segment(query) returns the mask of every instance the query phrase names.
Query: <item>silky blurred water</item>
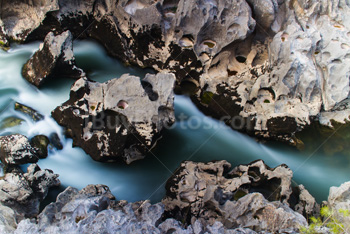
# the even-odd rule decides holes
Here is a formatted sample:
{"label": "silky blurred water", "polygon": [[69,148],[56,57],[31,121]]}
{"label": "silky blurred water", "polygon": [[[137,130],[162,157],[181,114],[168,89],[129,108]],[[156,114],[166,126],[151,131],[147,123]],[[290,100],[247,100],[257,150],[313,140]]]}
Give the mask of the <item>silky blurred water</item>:
{"label": "silky blurred water", "polygon": [[[70,87],[74,81],[63,77],[54,81],[47,83],[40,91],[26,82],[21,75],[21,68],[33,52],[38,49],[40,43],[34,43],[27,45],[14,45],[8,52],[0,51],[0,122],[9,117],[16,117],[24,120],[21,125],[15,127],[0,129],[0,135],[19,133],[23,134],[30,138],[38,134],[43,134],[47,135],[56,131],[64,144],[63,150],[50,149],[49,156],[39,161],[40,167],[51,169],[60,175],[62,187],[73,186],[80,189],[89,184],[107,184],[116,198],[133,201],[149,199],[153,202],[159,201],[165,194],[164,184],[171,174],[183,160],[206,161],[227,159],[232,165],[244,164],[262,158],[271,168],[283,163],[288,165],[294,172],[294,181],[303,184],[319,201],[327,199],[330,186],[338,186],[343,182],[350,180],[349,161],[346,156],[329,157],[318,151],[306,153],[302,153],[290,147],[280,144],[263,145],[255,142],[252,138],[227,128],[217,121],[205,116],[193,105],[188,97],[182,96],[175,96],[175,109],[177,121],[173,128],[165,131],[163,137],[158,144],[144,160],[128,165],[95,162],[79,148],[72,148],[72,140],[63,138],[62,130],[50,116],[50,112],[56,107],[68,99]],[[91,79],[101,82],[120,77],[124,72],[143,77],[146,72],[153,72],[129,67],[125,67],[118,61],[107,56],[103,48],[93,42],[79,41],[74,44],[74,50],[78,66],[84,69]],[[26,116],[14,110],[14,101],[25,104],[37,110],[46,117],[43,121],[35,123]]]}

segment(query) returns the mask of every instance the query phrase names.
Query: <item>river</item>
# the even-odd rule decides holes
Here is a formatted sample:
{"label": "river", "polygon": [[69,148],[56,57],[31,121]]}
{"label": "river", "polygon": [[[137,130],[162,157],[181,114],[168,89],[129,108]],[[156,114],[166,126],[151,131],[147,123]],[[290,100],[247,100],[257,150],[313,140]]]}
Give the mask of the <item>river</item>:
{"label": "river", "polygon": [[[74,81],[69,79],[61,78],[49,83],[39,90],[26,82],[21,75],[21,68],[35,50],[39,49],[39,43],[33,43],[26,45],[13,45],[8,52],[0,51],[0,122],[10,117],[20,118],[24,120],[21,125],[9,128],[0,128],[0,135],[6,135],[14,133],[20,133],[30,138],[38,134],[58,133],[64,145],[63,150],[49,149],[49,156],[45,159],[41,159],[38,163],[41,168],[48,168],[59,174],[62,185],[60,190],[70,185],[80,189],[89,184],[107,184],[117,199],[132,201],[149,199],[153,202],[157,202],[163,197],[165,192],[164,185],[167,179],[183,160],[203,161],[218,160],[226,160],[234,166],[240,164],[245,164],[258,159],[263,159],[271,168],[283,163],[288,165],[294,172],[294,182],[303,184],[319,202],[327,198],[330,186],[338,186],[342,183],[350,180],[350,166],[348,158],[344,155],[330,156],[324,154],[316,147],[314,151],[308,152],[301,152],[288,146],[279,143],[266,145],[258,143],[252,138],[227,128],[219,122],[203,115],[192,103],[188,97],[176,95],[175,100],[175,109],[177,122],[172,128],[165,131],[163,137],[145,159],[129,165],[122,165],[114,163],[100,163],[94,161],[79,148],[72,148],[72,140],[64,138],[62,130],[50,116],[50,112],[56,107],[68,99],[70,87]],[[74,51],[78,66],[85,70],[91,79],[102,82],[119,77],[125,73],[141,76],[150,71],[125,66],[117,60],[108,57],[104,49],[96,43],[88,41],[77,41],[74,45]],[[37,123],[13,109],[15,101],[30,106],[46,116],[44,120]]]}

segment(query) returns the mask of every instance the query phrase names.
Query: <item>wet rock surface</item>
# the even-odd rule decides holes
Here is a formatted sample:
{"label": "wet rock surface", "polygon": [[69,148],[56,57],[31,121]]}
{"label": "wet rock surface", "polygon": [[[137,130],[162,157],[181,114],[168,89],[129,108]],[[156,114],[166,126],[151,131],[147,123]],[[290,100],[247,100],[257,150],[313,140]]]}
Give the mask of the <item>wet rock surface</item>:
{"label": "wet rock surface", "polygon": [[68,31],[66,31],[61,34],[56,36],[51,31],[45,38],[44,43],[40,45],[40,49],[35,53],[23,67],[22,72],[23,77],[32,84],[40,88],[48,79],[56,77],[70,77],[76,79],[85,76],[84,72],[76,66],[73,51],[73,35]]}
{"label": "wet rock surface", "polygon": [[163,128],[171,125],[175,120],[173,102],[173,91],[175,80],[175,75],[167,73],[160,73],[156,75],[148,74],[141,81],[139,77],[124,75],[117,79],[111,80],[105,83],[100,83],[89,81],[85,78],[80,79],[72,86],[71,90],[70,99],[61,106],[57,107],[52,113],[53,118],[61,125],[66,128],[67,135],[73,139],[73,144],[82,148],[95,160],[100,161],[111,161],[122,160],[127,163],[144,158],[146,152],[153,147],[158,139]]}
{"label": "wet rock surface", "polygon": [[27,137],[19,134],[13,134],[15,135],[4,136],[0,137],[0,158],[3,164],[8,165],[17,165],[29,163],[34,163],[38,161],[38,149],[32,146],[29,141]]}

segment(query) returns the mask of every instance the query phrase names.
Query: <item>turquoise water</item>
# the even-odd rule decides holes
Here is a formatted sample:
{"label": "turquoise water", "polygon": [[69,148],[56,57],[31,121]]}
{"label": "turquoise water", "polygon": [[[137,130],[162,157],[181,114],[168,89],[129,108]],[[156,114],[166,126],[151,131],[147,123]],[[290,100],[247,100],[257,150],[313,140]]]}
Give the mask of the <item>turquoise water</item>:
{"label": "turquoise water", "polygon": [[[282,144],[269,144],[269,146],[257,143],[254,139],[225,127],[219,122],[205,116],[193,105],[187,96],[175,96],[175,110],[178,121],[173,128],[165,131],[163,137],[158,144],[147,156],[145,160],[138,161],[130,165],[122,165],[114,163],[103,163],[95,162],[79,148],[72,148],[72,141],[63,137],[62,130],[50,116],[50,112],[56,107],[68,99],[70,86],[75,81],[63,78],[50,82],[39,91],[24,80],[21,75],[21,67],[35,50],[39,48],[39,42],[27,45],[14,45],[9,52],[0,51],[0,121],[8,117],[18,117],[24,119],[20,126],[0,130],[0,135],[15,133],[20,133],[30,137],[39,134],[49,134],[56,131],[64,144],[64,149],[59,151],[51,149],[48,158],[40,160],[38,164],[43,168],[48,168],[59,174],[62,183],[62,187],[73,186],[80,189],[89,184],[107,184],[117,198],[132,201],[148,199],[154,202],[159,201],[165,194],[164,184],[171,174],[183,160],[203,161],[218,160],[224,159],[235,165],[248,163],[254,160],[263,159],[271,168],[283,163],[288,165],[294,172],[294,180],[298,183],[302,183],[319,201],[327,199],[330,186],[338,186],[342,183],[350,180],[349,160],[345,156],[329,157],[318,151],[303,153]],[[103,48],[92,42],[80,41],[75,43],[74,50],[78,65],[86,71],[91,79],[102,82],[120,76],[125,73],[142,76],[148,71],[124,66],[116,60],[108,57]],[[15,101],[25,104],[37,110],[45,116],[45,120],[34,123],[27,117],[13,110],[13,106]]]}

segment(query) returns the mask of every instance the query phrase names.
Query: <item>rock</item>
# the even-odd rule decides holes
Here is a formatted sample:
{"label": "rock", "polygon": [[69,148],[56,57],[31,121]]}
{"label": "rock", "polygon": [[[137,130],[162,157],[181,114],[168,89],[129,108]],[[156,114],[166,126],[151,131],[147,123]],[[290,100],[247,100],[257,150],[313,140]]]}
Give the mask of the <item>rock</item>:
{"label": "rock", "polygon": [[[27,106],[16,102],[15,105],[15,110],[21,112],[26,115],[30,117],[34,122],[36,122],[44,120],[45,117],[37,111]],[[52,132],[48,137],[49,140],[51,145],[57,149],[59,149],[59,150],[63,149],[63,146],[61,142],[60,138],[56,132]],[[41,157],[40,155],[44,155],[42,157],[44,157],[45,153],[44,151],[39,152],[40,154],[39,157]],[[43,136],[40,136],[40,138],[43,138]],[[41,149],[41,147],[39,147],[37,148]],[[36,144],[35,142],[34,145]]]}
{"label": "rock", "polygon": [[46,158],[48,154],[48,150],[47,148],[50,142],[47,136],[43,135],[37,135],[32,138],[30,142],[32,146],[33,146],[38,149],[37,153],[39,158]]}
{"label": "rock", "polygon": [[[350,229],[350,218],[349,214],[350,210],[350,182],[346,182],[344,183],[338,187],[331,187],[329,192],[328,201],[327,205],[329,206],[335,217],[339,222],[345,225],[343,230],[349,231]],[[344,213],[342,213],[342,210],[348,212],[348,215],[344,215]]]}
{"label": "rock", "polygon": [[13,233],[15,230],[17,226],[16,215],[14,211],[10,208],[6,206],[4,206],[0,204],[0,232],[3,233]]}
{"label": "rock", "polygon": [[46,14],[51,11],[55,11],[59,9],[58,2],[57,0],[28,1],[22,1],[18,0],[12,1],[5,0],[1,2],[0,17],[0,38],[5,44],[8,40],[13,41],[25,41],[28,35],[38,27],[39,27],[45,18]]}
{"label": "rock", "polygon": [[23,173],[19,168],[13,168],[10,172],[5,174],[4,178],[0,180],[0,202],[1,204],[10,208],[15,212],[16,221],[20,221],[24,218],[32,217],[36,216],[39,212],[39,204],[46,196],[49,188],[60,184],[59,180],[57,179],[58,175],[49,170],[41,170],[40,167],[35,164],[31,164],[27,169],[27,173]]}
{"label": "rock", "polygon": [[20,125],[24,120],[20,118],[16,117],[9,117],[5,118],[5,119],[0,122],[2,122],[0,126],[0,130],[3,130],[7,128],[10,128]]}
{"label": "rock", "polygon": [[17,165],[29,163],[34,163],[38,161],[38,149],[31,146],[27,137],[19,134],[12,135],[0,137],[0,158],[2,162],[6,165]]}
{"label": "rock", "polygon": [[[272,169],[267,166],[260,160],[247,165],[241,165],[229,171],[231,166],[227,161],[221,161],[206,163],[183,162],[180,167],[168,181],[166,185],[167,195],[162,201],[165,206],[165,217],[172,217],[189,225],[194,225],[195,220],[199,220],[203,225],[213,225],[215,221],[219,221],[227,228],[235,228],[248,227],[255,231],[260,231],[265,230],[271,232],[284,229],[287,230],[297,231],[300,225],[305,226],[307,223],[305,218],[300,214],[305,214],[309,215],[317,213],[318,206],[315,201],[308,192],[304,192],[304,188],[292,189],[291,183],[292,171],[284,165]],[[289,201],[297,201],[296,204]],[[295,212],[292,208],[296,208]]]}
{"label": "rock", "polygon": [[141,81],[139,77],[124,75],[120,78],[111,80],[105,83],[98,83],[82,78],[75,82],[71,89],[70,99],[61,106],[57,107],[52,113],[53,118],[61,125],[65,127],[67,133],[73,140],[74,146],[79,146],[95,160],[100,161],[113,161],[121,159],[127,163],[144,158],[146,152],[154,146],[163,128],[170,126],[174,122],[173,91],[175,79],[174,74],[160,73],[156,75],[147,74]]}
{"label": "rock", "polygon": [[[225,116],[230,117],[229,124],[235,129],[248,132],[254,136],[280,140],[296,145],[294,133],[300,131],[321,115],[320,123],[328,123],[329,115],[325,118],[324,112],[332,112],[337,111],[337,105],[348,97],[349,77],[348,73],[349,65],[348,61],[350,52],[348,33],[350,29],[345,16],[350,11],[349,6],[341,4],[329,11],[325,11],[334,1],[319,2],[315,1],[302,2],[301,1],[277,1],[264,1],[264,4],[256,4],[260,1],[247,1],[254,5],[254,10],[258,27],[256,37],[248,37],[244,42],[237,42],[222,50],[211,62],[207,71],[203,73],[200,79],[201,90],[197,94],[195,100],[201,109],[219,119]],[[210,102],[203,102],[203,98],[209,91],[212,95]],[[345,111],[342,115],[336,114],[342,120],[349,118]],[[264,15],[267,22],[262,22],[258,19]],[[312,16],[316,16],[315,21],[311,20]],[[265,28],[270,25],[270,31]]]}
{"label": "rock", "polygon": [[45,81],[51,78],[58,77],[70,77],[76,79],[85,76],[85,73],[80,69],[76,67],[75,60],[73,52],[73,35],[68,31],[66,31],[61,34],[55,36],[53,32],[51,32],[45,37],[45,41],[40,45],[40,49],[35,53],[23,67],[22,72],[23,77],[32,84],[38,87],[41,87]]}
{"label": "rock", "polygon": [[37,111],[33,109],[32,108],[17,102],[16,101],[14,109],[17,111],[21,112],[26,115],[30,117],[34,122],[40,121],[44,119],[44,116],[42,115]]}
{"label": "rock", "polygon": [[107,186],[101,185],[90,185],[80,191],[69,186],[65,191],[58,195],[56,202],[50,204],[33,220],[27,219],[20,222],[15,233],[47,233],[51,232],[56,233],[144,233],[184,233],[182,234],[203,233],[209,230],[209,233],[233,233],[244,233],[255,234],[255,232],[247,228],[243,229],[226,229],[219,221],[213,225],[204,226],[197,221],[194,227],[191,226],[185,227],[177,220],[170,218],[163,221],[161,220],[164,211],[164,207],[162,203],[150,204],[149,201],[143,201],[131,203],[124,201],[115,201],[115,198],[111,194]]}
{"label": "rock", "polygon": [[[299,144],[293,135],[320,117],[321,123],[329,123],[334,117],[342,122],[349,117],[349,110],[338,112],[337,105],[349,97],[349,84],[350,24],[347,16],[350,10],[348,4],[331,0],[327,1],[263,0],[207,1],[181,0],[176,2],[136,0],[108,1],[104,0],[74,1],[61,0],[58,4],[53,2],[51,8],[58,12],[47,12],[46,17],[42,24],[33,31],[32,24],[28,24],[29,38],[43,39],[44,32],[54,31],[58,34],[70,29],[75,37],[96,39],[104,46],[110,55],[120,58],[127,64],[133,64],[143,67],[151,67],[158,71],[174,72],[177,78],[177,87],[187,87],[189,83],[196,88],[191,88],[194,102],[207,114],[219,119],[224,118],[231,127],[257,137],[284,141],[294,145]],[[2,30],[4,35],[9,34],[7,30]],[[45,6],[42,11],[46,12]]]}

